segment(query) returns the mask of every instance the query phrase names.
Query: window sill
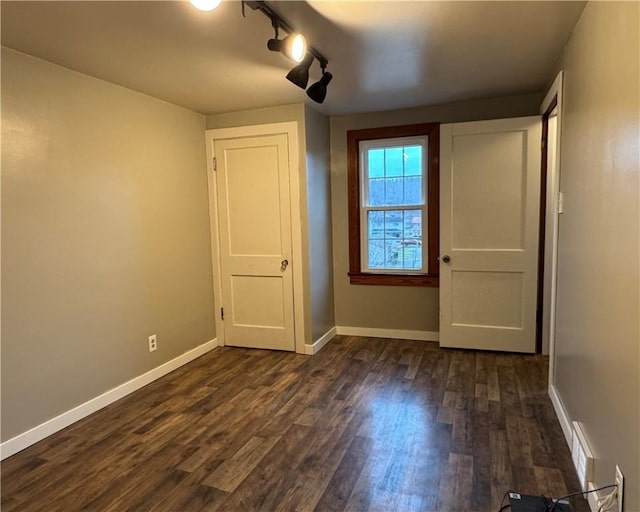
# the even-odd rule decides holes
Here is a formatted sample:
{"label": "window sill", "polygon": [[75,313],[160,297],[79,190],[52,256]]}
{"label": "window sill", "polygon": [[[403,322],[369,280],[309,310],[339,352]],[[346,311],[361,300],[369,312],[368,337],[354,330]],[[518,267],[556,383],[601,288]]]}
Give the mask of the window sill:
{"label": "window sill", "polygon": [[435,287],[439,287],[439,276],[426,274],[395,274],[373,273],[349,272],[350,283],[358,285],[376,285],[399,286],[414,286]]}

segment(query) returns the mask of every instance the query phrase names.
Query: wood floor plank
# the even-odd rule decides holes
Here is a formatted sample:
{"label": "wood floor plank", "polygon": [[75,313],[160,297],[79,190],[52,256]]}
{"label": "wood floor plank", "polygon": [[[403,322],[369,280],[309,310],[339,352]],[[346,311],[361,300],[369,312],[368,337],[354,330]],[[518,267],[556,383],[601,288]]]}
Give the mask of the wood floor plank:
{"label": "wood floor plank", "polygon": [[488,410],[488,402],[480,401],[477,398],[474,402],[475,406],[473,410],[473,435],[471,441],[472,445],[472,449],[471,453],[474,461],[471,505],[474,510],[491,510],[491,464],[492,454],[490,450],[491,426]]}
{"label": "wood floor plank", "polygon": [[[2,509],[11,512],[102,511],[153,512],[241,511],[290,512],[334,511],[369,512],[494,512],[507,489],[556,496],[579,488],[564,437],[546,392],[547,358],[540,356],[440,349],[437,343],[338,336],[313,358],[289,353],[221,347],[1,463]],[[575,512],[589,512],[585,500],[573,501]]]}
{"label": "wood floor plank", "polygon": [[492,484],[491,493],[492,500],[491,501],[493,509],[497,510],[505,492],[509,490],[517,491],[518,490],[514,485],[514,481],[511,469],[508,441],[506,431],[500,424],[495,421],[491,423],[494,427],[490,434],[491,472],[491,480]]}
{"label": "wood floor plank", "polygon": [[535,466],[534,469],[534,473],[536,480],[537,488],[540,489],[540,492],[548,496],[562,496],[568,493],[567,487],[564,481],[564,478],[561,470],[554,468]]}
{"label": "wood floor plank", "polygon": [[269,452],[279,439],[274,437],[270,438],[254,437],[244,444],[240,450],[222,464],[201,483],[226,492],[233,492],[260,462],[265,455]]}
{"label": "wood floor plank", "polygon": [[340,512],[344,509],[371,449],[372,440],[364,437],[356,436],[351,443],[337,469],[333,474],[332,478],[315,508],[318,511],[329,512],[331,511]]}
{"label": "wood floor plank", "polygon": [[[310,428],[294,424],[277,442],[242,483],[235,492],[230,495],[223,505],[226,510],[233,510],[248,506],[254,510],[274,510],[286,495],[297,475],[296,468],[300,463],[305,453],[303,446],[307,437],[312,432]],[[270,482],[264,486],[263,482]]]}
{"label": "wood floor plank", "polygon": [[439,509],[451,511],[465,511],[472,510],[471,503],[472,499],[473,475],[473,457],[468,455],[463,455],[455,453],[450,453],[448,462],[443,475],[440,481],[439,496]]}
{"label": "wood floor plank", "polygon": [[[201,512],[214,512],[218,510],[225,510],[221,508],[228,495],[224,492],[208,486],[200,485],[196,485],[186,499],[174,510],[178,511]],[[163,507],[157,510],[167,511],[175,509],[168,509]]]}
{"label": "wood floor plank", "polygon": [[509,452],[512,465],[527,467],[533,466],[530,438],[527,423],[525,418],[517,416],[508,415],[505,419],[506,423],[507,440],[510,448]]}
{"label": "wood floor plank", "polygon": [[535,473],[534,467],[524,466],[512,466],[511,469],[514,488],[523,494],[534,494],[544,492],[539,489]]}
{"label": "wood floor plank", "polygon": [[80,501],[79,496],[71,496],[71,500],[64,503],[56,503],[56,510],[62,511],[67,510],[81,510],[89,512],[98,510],[113,512],[126,510],[134,504],[140,504],[144,497],[158,488],[160,484],[184,456],[184,447],[178,444],[172,443],[164,445],[161,449],[145,458],[135,466],[135,470],[115,476],[106,482],[102,482],[104,487],[94,492],[94,499]]}

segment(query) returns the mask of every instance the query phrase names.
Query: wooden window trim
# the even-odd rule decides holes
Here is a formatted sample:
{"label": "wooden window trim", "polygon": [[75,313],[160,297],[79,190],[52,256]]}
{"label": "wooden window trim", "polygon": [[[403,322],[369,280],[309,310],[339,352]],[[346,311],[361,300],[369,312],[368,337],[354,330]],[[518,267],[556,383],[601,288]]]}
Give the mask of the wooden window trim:
{"label": "wooden window trim", "polygon": [[[351,284],[377,285],[424,286],[437,287],[439,284],[439,129],[440,123],[423,123],[411,125],[397,126],[347,131],[347,141],[349,236],[349,274]],[[359,142],[370,140],[412,136],[428,136],[428,168],[427,172],[428,194],[428,252],[427,273],[380,273],[362,272],[361,265],[360,194]]]}

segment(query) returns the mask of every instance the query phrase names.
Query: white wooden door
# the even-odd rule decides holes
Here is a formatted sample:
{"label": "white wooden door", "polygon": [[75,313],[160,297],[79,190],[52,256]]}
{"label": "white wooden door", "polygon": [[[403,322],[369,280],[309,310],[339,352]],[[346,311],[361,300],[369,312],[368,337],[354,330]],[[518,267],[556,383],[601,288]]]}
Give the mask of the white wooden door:
{"label": "white wooden door", "polygon": [[440,298],[440,346],[531,353],[535,351],[536,309],[541,145],[541,121],[539,117],[519,118],[441,125]]}
{"label": "white wooden door", "polygon": [[294,351],[295,347],[293,290],[290,187],[290,172],[287,135],[278,134],[233,139],[215,140],[214,155],[216,159],[216,174],[221,273],[225,344],[233,346]]}

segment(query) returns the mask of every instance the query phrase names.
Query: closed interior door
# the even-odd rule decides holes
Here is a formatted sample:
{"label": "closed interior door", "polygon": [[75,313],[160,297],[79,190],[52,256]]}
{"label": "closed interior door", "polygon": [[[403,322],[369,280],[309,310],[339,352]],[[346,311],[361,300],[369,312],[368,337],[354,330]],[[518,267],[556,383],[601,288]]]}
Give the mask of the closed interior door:
{"label": "closed interior door", "polygon": [[541,122],[538,116],[446,125],[441,126],[440,333],[440,346],[531,353],[535,351],[540,165]]}
{"label": "closed interior door", "polygon": [[292,267],[291,214],[289,180],[288,142],[286,134],[278,134],[234,139],[216,140],[214,144],[218,208],[222,293],[224,320],[225,344],[233,346],[294,351],[295,350]]}

